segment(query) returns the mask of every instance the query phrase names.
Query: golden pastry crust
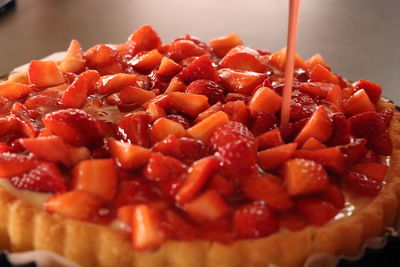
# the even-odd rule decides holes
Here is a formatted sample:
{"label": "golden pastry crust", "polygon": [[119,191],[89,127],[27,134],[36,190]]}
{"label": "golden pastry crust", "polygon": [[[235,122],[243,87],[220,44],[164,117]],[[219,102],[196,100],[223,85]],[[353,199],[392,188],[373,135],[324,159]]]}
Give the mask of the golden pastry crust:
{"label": "golden pastry crust", "polygon": [[[130,236],[125,232],[104,226],[67,219],[55,214],[50,214],[26,203],[0,188],[0,249],[7,249],[11,251],[42,250],[53,251],[84,266],[109,266],[184,267],[243,267],[264,267],[271,263],[284,267],[302,266],[307,257],[318,252],[349,256],[357,254],[364,243],[369,238],[382,235],[386,226],[392,226],[399,210],[400,182],[400,113],[396,112],[391,123],[390,133],[393,144],[393,152],[391,158],[391,165],[386,177],[386,184],[379,195],[351,216],[332,221],[323,227],[309,227],[297,232],[279,232],[268,237],[257,239],[236,241],[228,245],[206,241],[168,241],[155,251],[133,251],[131,247]],[[387,108],[394,109],[394,105],[381,100],[377,105],[378,111]]]}

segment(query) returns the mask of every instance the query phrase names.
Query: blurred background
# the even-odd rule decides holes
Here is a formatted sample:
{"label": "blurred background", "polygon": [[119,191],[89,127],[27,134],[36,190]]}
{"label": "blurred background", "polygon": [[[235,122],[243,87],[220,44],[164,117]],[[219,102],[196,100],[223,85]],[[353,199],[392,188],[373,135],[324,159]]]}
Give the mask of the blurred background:
{"label": "blurred background", "polygon": [[[213,38],[235,32],[239,34],[244,42],[251,47],[275,51],[286,45],[288,1],[280,0],[138,0],[17,0],[16,7],[0,15],[0,74],[8,73],[15,67],[28,62],[32,59],[39,59],[56,51],[66,50],[71,39],[78,39],[85,49],[99,43],[123,43],[135,29],[144,24],[151,24],[158,32],[164,42],[169,42],[185,33],[189,33],[206,41]],[[301,8],[298,50],[304,59],[317,52],[321,53],[334,71],[350,80],[365,79],[374,81],[382,85],[386,96],[400,103],[400,0],[301,0]]]}

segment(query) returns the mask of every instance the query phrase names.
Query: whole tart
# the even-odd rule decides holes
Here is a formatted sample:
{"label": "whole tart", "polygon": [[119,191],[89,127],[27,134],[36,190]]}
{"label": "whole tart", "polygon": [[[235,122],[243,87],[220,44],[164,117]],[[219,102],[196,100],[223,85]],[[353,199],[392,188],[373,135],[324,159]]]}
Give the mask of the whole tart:
{"label": "whole tart", "polygon": [[274,53],[248,48],[235,33],[213,40],[207,44],[189,34],[163,45],[155,30],[146,25],[135,31],[124,44],[116,45],[97,45],[83,52],[77,40],[72,41],[62,61],[32,61],[27,72],[14,74],[0,85],[0,248],[12,251],[45,250],[53,251],[83,266],[269,266],[302,266],[309,256],[318,253],[353,256],[357,254],[369,238],[383,236],[386,227],[392,226],[398,214],[400,140],[400,116],[393,105],[381,98],[381,87],[373,82],[362,80],[351,83],[332,71],[319,53],[305,61],[297,56],[289,125],[281,126],[279,120],[286,49]]}

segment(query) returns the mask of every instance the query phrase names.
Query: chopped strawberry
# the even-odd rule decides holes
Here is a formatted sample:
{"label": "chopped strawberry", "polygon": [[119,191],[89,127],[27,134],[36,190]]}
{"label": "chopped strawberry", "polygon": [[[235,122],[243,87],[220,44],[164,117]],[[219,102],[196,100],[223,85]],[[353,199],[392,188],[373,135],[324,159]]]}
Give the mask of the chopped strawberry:
{"label": "chopped strawberry", "polygon": [[122,206],[117,209],[117,217],[128,226],[131,227],[132,223],[132,219],[135,207],[137,206],[135,205],[124,205],[126,206]]}
{"label": "chopped strawberry", "polygon": [[329,179],[325,170],[322,165],[312,160],[301,159],[297,159],[299,158],[290,160],[285,163],[283,177],[285,185],[287,189],[288,194],[292,196],[305,195],[313,193],[317,193],[323,191],[329,183]]}
{"label": "chopped strawberry", "polygon": [[217,158],[213,156],[202,158],[202,159],[193,163],[191,167],[188,170],[188,172],[184,181],[176,195],[175,198],[178,203],[182,204],[187,202],[194,198],[201,190],[217,168],[219,164],[219,162]]}
{"label": "chopped strawberry", "polygon": [[255,55],[249,53],[243,52],[234,52],[236,53],[229,54],[224,57],[220,62],[219,66],[222,68],[228,68],[236,70],[250,71],[255,72],[262,73],[266,72],[267,68],[265,64],[258,59]]}
{"label": "chopped strawberry", "polygon": [[136,204],[148,202],[153,201],[157,199],[157,195],[153,192],[152,188],[146,180],[142,178],[134,178],[134,179],[123,181],[119,183],[116,193],[113,199],[110,203],[110,207],[117,208],[126,205]]}
{"label": "chopped strawberry", "polygon": [[122,104],[134,104],[141,105],[149,101],[155,97],[156,95],[154,92],[150,91],[144,90],[140,88],[132,86],[127,86],[118,93],[118,96]]}
{"label": "chopped strawberry", "polygon": [[336,147],[330,147],[321,149],[313,150],[297,150],[295,153],[295,157],[313,160],[321,164],[328,169],[334,172],[339,173],[343,173],[344,169],[345,158],[340,148]]}
{"label": "chopped strawberry", "polygon": [[102,200],[84,191],[77,190],[73,190],[68,192],[54,195],[45,202],[44,205],[45,209],[50,212],[54,212],[69,218],[86,221],[94,221],[98,216],[98,210],[100,209],[103,202]]}
{"label": "chopped strawberry", "polygon": [[375,108],[373,104],[369,98],[365,90],[361,89],[361,90],[357,91],[344,102],[344,110],[346,114],[346,115],[351,116],[362,113],[372,111],[370,112],[375,112]]}
{"label": "chopped strawberry", "polygon": [[330,184],[326,186],[325,190],[320,193],[322,194],[320,194],[322,198],[331,203],[338,209],[343,209],[345,206],[345,198],[342,191],[341,190],[338,186],[333,184]]}
{"label": "chopped strawberry", "polygon": [[310,119],[306,118],[301,120],[293,122],[279,128],[282,138],[287,142],[293,141],[294,139],[299,133],[303,128],[305,125],[309,120]]}
{"label": "chopped strawberry", "polygon": [[331,116],[332,126],[332,134],[327,143],[331,146],[344,145],[349,143],[350,141],[350,125],[343,113],[335,113]]}
{"label": "chopped strawberry", "polygon": [[196,221],[200,222],[213,221],[220,219],[227,216],[230,212],[230,208],[216,191],[212,190],[209,190],[204,193],[193,200],[189,202],[184,205],[184,211],[191,217]]}
{"label": "chopped strawberry", "polygon": [[335,85],[329,83],[317,82],[304,82],[299,84],[297,88],[301,91],[311,96],[313,96],[319,98],[323,98],[327,97],[329,90],[330,92]]}
{"label": "chopped strawberry", "polygon": [[239,45],[242,45],[243,43],[239,36],[235,33],[231,33],[231,34],[218,38],[210,40],[208,44],[209,48],[210,47],[211,51],[215,53],[215,55],[221,58],[225,56],[228,51],[235,47]]}
{"label": "chopped strawberry", "polygon": [[242,94],[240,93],[227,93],[225,97],[223,102],[227,104],[230,102],[239,101],[243,101],[241,102],[247,103],[249,100],[251,96]]}
{"label": "chopped strawberry", "polygon": [[365,90],[365,91],[372,102],[375,103],[379,100],[381,96],[382,90],[381,86],[373,82],[366,80],[360,80],[352,84],[352,87],[357,91],[362,89]]}
{"label": "chopped strawberry", "polygon": [[327,147],[315,138],[314,137],[310,137],[310,138],[306,140],[301,148],[305,150],[313,150],[326,148]]}
{"label": "chopped strawberry", "polygon": [[100,79],[97,84],[97,92],[100,94],[109,94],[117,92],[124,88],[128,86],[136,86],[137,82],[137,78],[136,76],[131,74],[119,73],[119,74],[103,76]]}
{"label": "chopped strawberry", "polygon": [[65,192],[66,188],[65,182],[63,176],[56,165],[53,163],[42,162],[44,163],[39,163],[36,167],[32,169],[28,172],[20,175],[12,177],[10,180],[15,187],[19,189],[27,190],[39,192],[54,193]]}
{"label": "chopped strawberry", "polygon": [[186,90],[186,86],[184,82],[179,77],[175,76],[171,79],[171,80],[168,86],[165,91],[165,95],[166,93],[167,95],[173,92],[183,92]]}
{"label": "chopped strawberry", "polygon": [[258,144],[258,149],[264,149],[278,146],[284,144],[284,142],[282,138],[281,133],[279,129],[275,129],[270,131],[269,131],[256,137],[256,140]]}
{"label": "chopped strawberry", "polygon": [[79,75],[75,80],[64,92],[60,100],[60,105],[64,108],[82,108],[86,101],[87,96],[90,92],[94,92],[96,82],[101,78],[98,72],[94,70],[88,70]]}
{"label": "chopped strawberry", "polygon": [[214,131],[219,127],[229,122],[229,119],[226,113],[219,111],[199,122],[187,130],[187,133],[192,137],[196,139],[198,139],[204,142],[204,143],[208,143],[208,142],[213,135]]}
{"label": "chopped strawberry", "polygon": [[213,81],[218,81],[219,79],[217,71],[213,67],[211,59],[206,55],[202,55],[204,56],[201,56],[195,60],[181,71],[178,75],[178,77],[182,79],[186,84],[188,84],[196,80],[205,79]]}
{"label": "chopped strawberry", "polygon": [[167,56],[173,60],[178,62],[183,60],[187,58],[200,56],[204,54],[205,54],[206,51],[191,40],[177,40],[172,43],[168,49]]}
{"label": "chopped strawberry", "polygon": [[239,122],[244,124],[247,125],[250,119],[250,111],[249,109],[243,101],[239,100],[235,101],[231,101],[224,104],[222,109],[228,116],[231,121]]}
{"label": "chopped strawberry", "polygon": [[386,127],[389,128],[391,123],[391,121],[394,115],[394,111],[391,109],[384,109],[384,110],[380,112],[380,115],[383,121],[384,122]]}
{"label": "chopped strawberry", "polygon": [[[277,68],[282,71],[284,70],[286,61],[287,53],[287,48],[285,47],[280,50],[270,55],[269,61],[268,64],[273,66]],[[295,65],[294,63],[295,68],[299,68],[304,69],[304,61],[297,52],[295,55]]]}
{"label": "chopped strawberry", "polygon": [[266,76],[265,74],[258,73],[254,72],[244,71],[237,71],[227,68],[223,68],[218,71],[220,79],[221,79],[221,83],[227,91],[236,93],[240,93],[246,95],[250,95],[255,87],[260,84],[265,80]]}
{"label": "chopped strawberry", "polygon": [[118,50],[111,45],[99,44],[87,50],[85,54],[85,57],[87,61],[87,66],[90,68],[95,68],[103,75],[105,74],[103,70],[117,66],[121,67],[121,71],[117,71],[122,73],[122,67],[120,64],[121,56]]}
{"label": "chopped strawberry", "polygon": [[10,113],[10,114],[14,115],[17,119],[16,121],[19,126],[21,132],[26,136],[30,137],[34,137],[38,135],[40,127],[38,122],[32,118],[31,114],[25,106],[18,102],[15,102],[12,107]]}
{"label": "chopped strawberry", "polygon": [[304,228],[307,224],[306,220],[300,214],[294,213],[283,213],[285,214],[281,214],[279,218],[279,223],[281,227],[291,231],[298,231]]}
{"label": "chopped strawberry", "polygon": [[65,79],[63,75],[58,68],[57,64],[53,61],[39,61],[33,60],[30,64],[28,70],[28,75],[30,84],[32,84],[38,87],[48,87],[58,85],[65,83]]}
{"label": "chopped strawberry", "polygon": [[282,98],[271,89],[267,87],[261,87],[255,92],[251,98],[248,103],[248,106],[252,114],[255,114],[259,112],[269,112],[275,114],[280,110],[282,103]]}
{"label": "chopped strawberry", "polygon": [[160,64],[158,73],[162,76],[171,76],[179,72],[182,68],[179,64],[170,59],[166,57],[163,57]]}
{"label": "chopped strawberry", "polygon": [[158,181],[166,180],[179,177],[186,171],[186,165],[177,159],[168,156],[164,156],[164,155],[160,153],[156,153],[152,152],[150,156],[149,161],[147,165],[144,173],[147,178],[151,180]]}
{"label": "chopped strawberry", "polygon": [[173,121],[181,124],[184,128],[185,129],[189,128],[190,127],[190,123],[188,119],[185,117],[180,115],[170,114],[171,115],[167,115],[166,118]]}
{"label": "chopped strawberry", "polygon": [[341,86],[336,85],[332,87],[332,88],[328,93],[325,99],[330,105],[330,106],[334,111],[343,113],[344,109],[343,108],[342,98],[344,89],[343,91],[340,87]]}
{"label": "chopped strawberry", "polygon": [[200,113],[208,108],[209,108],[209,104],[207,96],[199,94],[193,94],[177,92],[172,92],[170,95],[171,100],[170,107],[171,108],[181,112],[190,116],[194,118]]}
{"label": "chopped strawberry", "polygon": [[176,212],[170,209],[169,209],[165,211],[164,217],[165,221],[164,228],[170,237],[171,237],[175,239],[191,241],[192,240],[198,236],[198,230],[189,222],[182,216]]}
{"label": "chopped strawberry", "polygon": [[329,66],[324,59],[321,54],[317,53],[305,61],[305,67],[308,71],[312,71],[312,70],[316,65],[320,65],[326,69],[330,71],[330,67]]}
{"label": "chopped strawberry", "polygon": [[82,110],[76,109],[65,109],[46,114],[46,116],[42,119],[45,126],[47,128],[54,134],[60,136],[66,143],[77,146],[88,145],[95,145],[101,143],[103,137],[97,122],[94,118]]}
{"label": "chopped strawberry", "polygon": [[328,83],[337,84],[340,82],[339,81],[335,74],[334,74],[324,67],[322,65],[318,64],[312,69],[310,75],[311,81],[316,82],[323,82]]}
{"label": "chopped strawberry", "polygon": [[64,58],[60,63],[59,68],[62,73],[66,73],[70,72],[73,73],[77,73],[82,70],[85,66],[86,61],[80,44],[77,40],[72,40]]}
{"label": "chopped strawberry", "polygon": [[151,129],[151,139],[153,143],[155,143],[162,140],[168,136],[171,135],[178,137],[183,137],[187,135],[186,131],[183,126],[179,123],[165,118],[158,118],[154,123]]}
{"label": "chopped strawberry", "polygon": [[353,165],[353,164],[358,162],[367,154],[368,150],[366,146],[367,140],[365,139],[356,139],[350,143],[346,145],[340,147],[341,150],[345,158],[346,162],[348,166]]}
{"label": "chopped strawberry", "polygon": [[257,153],[257,161],[260,166],[265,170],[268,170],[276,168],[284,162],[292,157],[296,151],[297,145],[296,143],[289,143],[264,150]]}
{"label": "chopped strawberry", "polygon": [[207,96],[209,104],[212,105],[220,101],[223,101],[224,97],[224,89],[217,83],[213,81],[209,80],[203,80],[205,79],[201,80],[198,80],[194,81],[188,85],[185,92],[188,93],[195,94],[199,94]]}
{"label": "chopped strawberry", "polygon": [[261,203],[254,202],[256,203],[245,205],[239,208],[234,212],[233,219],[233,227],[237,237],[240,238],[258,238],[267,236],[273,233],[278,231],[279,227],[279,222],[276,216],[272,210],[267,206]]}
{"label": "chopped strawberry", "polygon": [[209,189],[213,189],[223,197],[225,198],[229,197],[233,195],[235,191],[233,184],[226,178],[217,172],[210,180],[207,185]]}
{"label": "chopped strawberry", "polygon": [[136,112],[134,113],[130,113],[123,117],[117,125],[117,131],[116,136],[120,139],[131,143],[137,145],[145,147],[150,147],[150,128],[151,118],[149,114],[145,112]]}
{"label": "chopped strawberry", "polygon": [[26,97],[27,96],[31,93],[32,89],[33,88],[25,84],[15,83],[2,83],[4,84],[0,84],[0,97],[3,97],[9,100],[12,100]]}
{"label": "chopped strawberry", "polygon": [[314,99],[307,94],[297,90],[295,90],[292,95],[292,97],[290,103],[290,121],[294,122],[309,117],[314,113],[318,106]]}
{"label": "chopped strawberry", "polygon": [[226,145],[240,140],[250,144],[254,146],[255,144],[255,140],[254,136],[244,124],[237,122],[231,121],[215,129],[211,137],[210,142],[210,147],[213,151],[217,151],[220,148]]}
{"label": "chopped strawberry", "polygon": [[353,171],[349,171],[344,177],[344,181],[345,185],[351,189],[354,192],[362,196],[371,197],[375,197],[380,191],[382,187],[382,182],[369,177],[367,175]]}
{"label": "chopped strawberry", "polygon": [[7,152],[11,152],[12,151],[12,147],[6,144],[7,143],[0,142],[0,154]]}
{"label": "chopped strawberry", "polygon": [[354,136],[367,139],[367,143],[366,146],[371,149],[375,152],[379,154],[389,156],[392,152],[392,145],[389,133],[384,122],[379,114],[370,110],[369,112],[366,112],[352,116],[348,120],[350,124],[351,131]]}
{"label": "chopped strawberry", "polygon": [[27,138],[18,140],[25,149],[33,154],[40,159],[48,161],[57,162],[61,162],[65,164],[65,165],[69,165],[69,159],[68,150],[63,140],[58,136],[47,136],[49,137]]}
{"label": "chopped strawberry", "polygon": [[381,163],[381,159],[379,155],[371,150],[368,150],[367,153],[365,153],[359,162],[362,163]]}
{"label": "chopped strawberry", "polygon": [[7,153],[4,153],[0,154],[0,177],[7,178],[18,175],[22,174],[32,169],[37,166],[37,162],[33,157],[19,154]]}
{"label": "chopped strawberry", "polygon": [[383,181],[386,173],[388,169],[388,166],[383,164],[377,163],[362,163],[352,166],[352,170],[365,175],[378,181]]}
{"label": "chopped strawberry", "polygon": [[76,166],[74,168],[71,175],[72,179],[72,188],[78,190],[86,191],[106,201],[111,200],[114,196],[116,191],[117,185],[117,170],[114,161],[111,159],[91,159],[82,161]]}
{"label": "chopped strawberry", "polygon": [[150,71],[158,67],[160,64],[163,57],[158,50],[154,49],[150,51],[144,51],[139,53],[132,58],[128,63],[130,65],[135,69],[146,72],[146,71]]}
{"label": "chopped strawberry", "polygon": [[113,158],[116,160],[117,165],[123,169],[128,170],[132,170],[144,165],[147,163],[150,156],[150,151],[147,149],[140,146],[135,145],[118,141],[112,138],[107,141],[107,143]]}
{"label": "chopped strawberry", "polygon": [[338,211],[333,204],[322,199],[309,197],[309,198],[298,199],[296,202],[296,206],[302,215],[306,218],[308,222],[318,226],[322,226],[329,222],[333,218],[337,215]]}
{"label": "chopped strawberry", "polygon": [[144,250],[153,249],[157,247],[163,243],[165,239],[165,235],[162,229],[160,217],[156,209],[152,208],[146,204],[140,204],[135,207],[133,212],[132,223],[132,234],[131,236],[134,249],[139,250]]}
{"label": "chopped strawberry", "polygon": [[148,51],[150,50],[159,48],[161,45],[161,40],[157,33],[156,32],[152,27],[148,25],[144,25],[139,28],[130,36],[128,40],[134,42],[136,46],[137,51]]}
{"label": "chopped strawberry", "polygon": [[259,112],[255,114],[250,127],[251,132],[256,136],[258,136],[262,134],[275,128],[277,127],[278,121],[277,117],[272,113],[266,112]]}

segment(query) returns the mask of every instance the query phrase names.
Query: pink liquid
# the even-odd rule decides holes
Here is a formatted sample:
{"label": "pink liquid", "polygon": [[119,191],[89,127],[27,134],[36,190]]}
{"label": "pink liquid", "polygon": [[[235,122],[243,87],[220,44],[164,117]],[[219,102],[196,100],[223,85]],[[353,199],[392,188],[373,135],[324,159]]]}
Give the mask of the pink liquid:
{"label": "pink liquid", "polygon": [[288,35],[287,42],[286,60],[285,71],[285,83],[283,91],[283,98],[281,112],[281,126],[287,125],[289,121],[290,111],[290,103],[292,91],[293,77],[295,58],[296,49],[297,33],[299,17],[299,10],[300,0],[290,0],[289,15]]}

